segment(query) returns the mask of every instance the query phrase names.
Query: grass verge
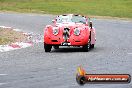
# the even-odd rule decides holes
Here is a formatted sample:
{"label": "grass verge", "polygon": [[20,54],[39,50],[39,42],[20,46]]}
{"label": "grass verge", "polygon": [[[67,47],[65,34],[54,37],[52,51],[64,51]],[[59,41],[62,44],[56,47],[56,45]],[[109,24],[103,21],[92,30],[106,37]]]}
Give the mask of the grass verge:
{"label": "grass verge", "polygon": [[87,15],[102,16],[108,16],[124,18],[132,18],[132,0],[0,0],[0,10],[3,11],[8,11],[25,12],[36,13],[53,14],[61,14],[68,13],[83,14]]}
{"label": "grass verge", "polygon": [[0,28],[0,45],[10,44],[13,43],[17,42],[21,42],[27,39],[27,35],[26,37],[23,33],[15,31],[11,29]]}

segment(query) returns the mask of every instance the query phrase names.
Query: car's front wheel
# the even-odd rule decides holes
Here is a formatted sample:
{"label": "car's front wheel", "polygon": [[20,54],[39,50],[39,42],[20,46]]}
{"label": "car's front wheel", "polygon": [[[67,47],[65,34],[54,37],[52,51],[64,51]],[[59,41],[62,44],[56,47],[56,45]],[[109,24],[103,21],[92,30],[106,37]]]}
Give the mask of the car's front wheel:
{"label": "car's front wheel", "polygon": [[60,46],[56,45],[52,47],[54,47],[54,49],[59,49],[59,47]]}
{"label": "car's front wheel", "polygon": [[44,46],[45,52],[50,52],[52,47],[51,45],[44,43]]}
{"label": "car's front wheel", "polygon": [[87,52],[90,50],[91,42],[91,40],[89,38],[88,44],[84,45],[83,48],[84,51]]}
{"label": "car's front wheel", "polygon": [[90,48],[94,48],[94,44],[91,44]]}

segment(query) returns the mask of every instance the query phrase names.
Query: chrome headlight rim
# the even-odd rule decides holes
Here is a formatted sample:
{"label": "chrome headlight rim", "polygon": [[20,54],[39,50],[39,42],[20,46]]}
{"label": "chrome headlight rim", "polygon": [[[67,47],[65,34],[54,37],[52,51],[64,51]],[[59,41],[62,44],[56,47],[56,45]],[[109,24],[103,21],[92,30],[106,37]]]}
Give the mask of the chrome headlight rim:
{"label": "chrome headlight rim", "polygon": [[59,33],[59,28],[53,28],[53,35],[58,35]]}
{"label": "chrome headlight rim", "polygon": [[74,35],[79,36],[80,34],[80,29],[79,28],[75,28],[74,31]]}

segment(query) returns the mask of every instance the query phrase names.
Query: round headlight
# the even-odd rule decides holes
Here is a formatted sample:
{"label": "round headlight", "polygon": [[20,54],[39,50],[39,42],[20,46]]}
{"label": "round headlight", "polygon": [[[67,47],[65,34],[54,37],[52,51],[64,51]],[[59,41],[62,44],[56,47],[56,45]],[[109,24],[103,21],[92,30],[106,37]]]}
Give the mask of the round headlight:
{"label": "round headlight", "polygon": [[56,35],[60,32],[59,31],[58,28],[53,28],[53,34]]}
{"label": "round headlight", "polygon": [[80,29],[76,28],[74,30],[74,34],[78,36],[79,34],[80,36]]}

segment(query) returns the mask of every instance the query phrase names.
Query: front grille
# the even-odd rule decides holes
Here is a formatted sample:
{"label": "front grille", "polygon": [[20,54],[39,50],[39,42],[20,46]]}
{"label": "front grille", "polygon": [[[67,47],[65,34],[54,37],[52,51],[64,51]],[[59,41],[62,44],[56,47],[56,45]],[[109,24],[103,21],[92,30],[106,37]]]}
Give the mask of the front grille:
{"label": "front grille", "polygon": [[63,33],[63,37],[66,43],[67,41],[68,37],[69,39],[69,35],[70,33],[69,32],[70,28],[64,28]]}

